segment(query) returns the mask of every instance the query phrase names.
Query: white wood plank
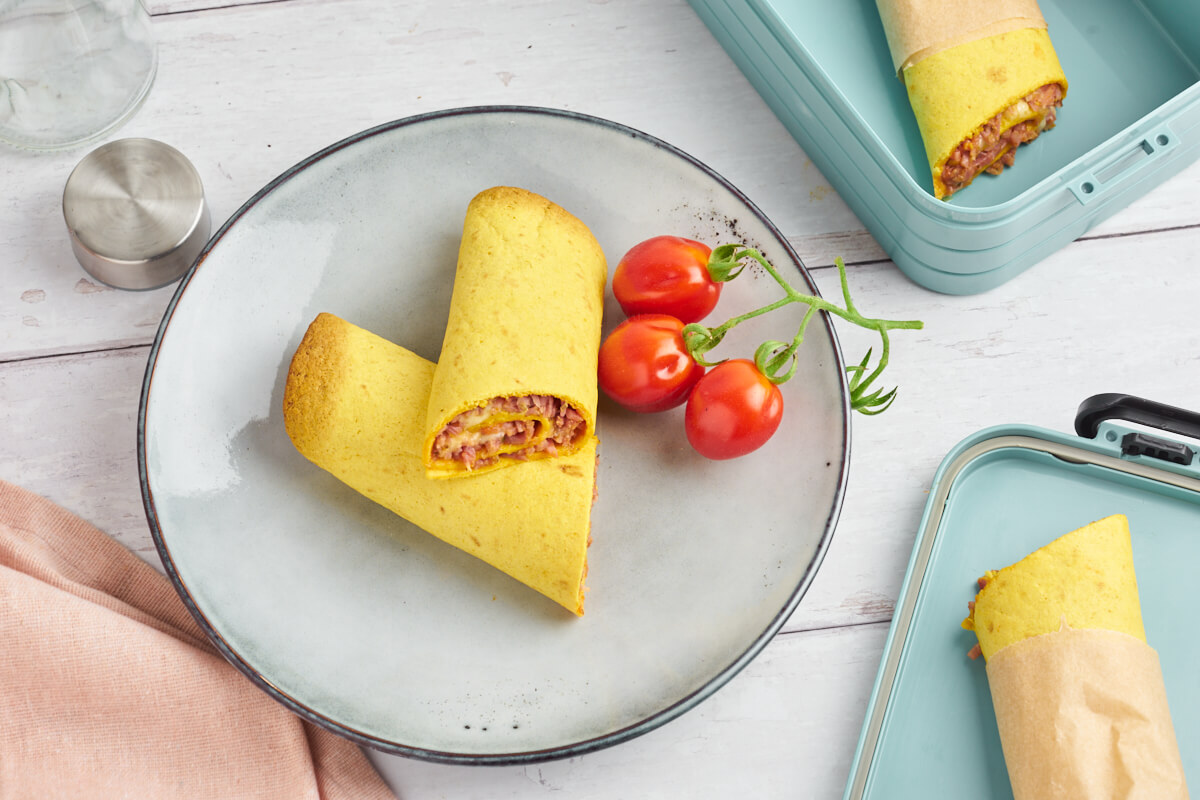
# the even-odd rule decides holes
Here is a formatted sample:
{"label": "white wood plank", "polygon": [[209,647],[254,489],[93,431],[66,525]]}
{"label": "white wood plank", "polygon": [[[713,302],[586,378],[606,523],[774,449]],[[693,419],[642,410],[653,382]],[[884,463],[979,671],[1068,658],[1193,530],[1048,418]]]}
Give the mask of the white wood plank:
{"label": "white wood plank", "polygon": [[[606,3],[531,1],[499,5],[467,0],[397,6],[380,0],[291,0],[158,15],[154,22],[160,40],[161,70],[146,105],[117,135],[157,137],[181,149],[198,166],[217,225],[260,187],[304,156],[361,129],[412,114],[457,106],[496,103],[530,104],[581,111],[620,121],[667,140],[711,165],[751,197],[817,267],[839,254],[853,261],[878,260],[884,255],[682,0],[618,0]],[[0,358],[18,358],[149,342],[173,289],[134,294],[106,289],[87,279],[70,252],[60,210],[61,186],[84,151],[37,154],[0,150],[0,263]],[[1189,169],[1097,230],[1108,233],[1200,223],[1195,208],[1184,201],[1200,190],[1200,165]],[[737,124],[712,124],[717,113]]]}
{"label": "white wood plank", "polygon": [[[723,150],[729,161],[718,168],[759,163],[772,193],[804,203],[821,178],[729,63],[704,52],[708,33],[683,2],[554,3],[526,1],[484,14],[476,3],[463,1],[398,6],[373,0],[334,2],[299,0],[159,16],[154,23],[161,42],[159,75],[146,104],[119,135],[156,137],[184,151],[200,170],[215,221],[223,220],[265,183],[308,154],[364,128],[417,113],[465,105],[511,103],[569,109],[616,119],[664,138],[691,152]],[[8,188],[0,229],[0,251],[7,267],[0,277],[7,301],[0,308],[6,355],[16,357],[147,342],[172,290],[138,294],[100,290],[83,276],[68,247],[60,209],[61,186],[82,152],[37,154],[0,152],[0,182]],[[850,212],[825,201],[829,214],[810,215],[798,233],[856,228]],[[744,121],[737,131],[699,124],[696,109],[721,106]],[[763,187],[747,189],[760,198],[767,193]]]}
{"label": "white wood plank", "polygon": [[[547,791],[567,791],[574,797],[675,797],[682,786],[695,798],[724,797],[739,789],[761,798],[788,797],[801,785],[815,797],[835,796],[845,781],[886,632],[884,624],[780,635],[739,675],[707,701],[670,724],[630,742],[583,757],[528,767],[486,769],[447,767],[371,752],[371,756],[397,794],[410,800],[441,797],[472,798],[526,797]],[[45,495],[96,524],[160,569],[141,515],[133,445],[137,398],[145,348],[53,358],[0,365],[0,428],[11,434],[0,439],[0,476]],[[84,386],[92,399],[86,405],[76,401]],[[80,408],[94,409],[82,417]]]}
{"label": "white wood plank", "polygon": [[142,507],[136,457],[136,424],[140,390],[148,347],[135,348],[0,364],[0,465],[0,477],[54,501],[100,528],[161,570]]}
{"label": "white wood plank", "polygon": [[630,742],[575,758],[524,767],[461,767],[427,763],[371,752],[371,757],[399,797],[409,800],[498,800],[558,794],[578,800],[621,797],[651,800],[726,800],[731,797],[774,798],[840,798],[846,782],[886,634],[886,626],[873,625],[779,636],[746,669],[709,699],[670,723]]}
{"label": "white wood plank", "polygon": [[[753,663],[713,697],[675,722],[626,744],[583,757],[525,768],[476,769],[448,767],[371,753],[386,778],[401,797],[522,797],[549,790],[563,790],[580,797],[640,796],[668,798],[685,785],[691,798],[719,797],[741,786],[764,798],[788,796],[795,785],[812,786],[817,796],[833,796],[844,782],[883,642],[885,625],[781,635]],[[0,428],[12,434],[0,439],[0,474],[59,503],[96,524],[160,569],[141,513],[133,445],[137,400],[146,349],[135,349],[43,359],[0,365]],[[92,398],[84,405],[76,400],[83,386]],[[790,758],[794,752],[806,752],[805,759]]]}
{"label": "white wood plank", "polygon": [[[1188,323],[1200,276],[1187,268],[1200,231],[1194,229],[1137,237],[1138,266],[1111,240],[1080,241],[1006,285],[976,298],[933,295],[911,283],[889,264],[861,267],[851,275],[851,286],[860,308],[871,315],[924,319],[925,331],[896,333],[892,361],[884,379],[901,387],[898,403],[883,416],[854,418],[850,479],[841,520],[823,566],[787,630],[796,630],[889,619],[933,475],[944,454],[969,433],[993,424],[1023,422],[1069,432],[1077,404],[1088,395],[1106,391],[1132,392],[1175,405],[1196,407],[1200,391],[1200,330]],[[154,561],[138,490],[134,436],[138,397],[147,350],[135,348],[108,353],[17,362],[0,366],[0,429],[10,434],[0,439],[0,474],[67,505]],[[836,326],[848,359],[855,359],[875,340],[840,321]],[[815,270],[817,282],[828,297],[838,296],[835,271]]]}
{"label": "white wood plank", "polygon": [[217,9],[243,5],[261,4],[265,2],[272,3],[285,3],[291,0],[152,0],[144,3],[152,16],[186,13],[200,13]]}
{"label": "white wood plank", "polygon": [[[1185,408],[1200,408],[1200,328],[1193,323],[1200,276],[1192,267],[1200,228],[1151,235],[1077,242],[1002,287],[976,297],[952,297],[926,292],[889,265],[854,270],[850,285],[861,311],[872,316],[924,319],[924,331],[894,333],[891,364],[884,376],[886,384],[901,387],[896,404],[882,416],[854,418],[850,477],[842,516],[821,571],[785,630],[845,623],[847,613],[866,621],[890,618],[935,471],[946,453],[966,436],[991,425],[1021,422],[1071,434],[1077,404],[1090,395],[1105,392],[1131,393]],[[844,353],[855,362],[877,339],[838,320],[836,326]],[[834,271],[818,270],[817,281],[827,298],[839,294]]]}

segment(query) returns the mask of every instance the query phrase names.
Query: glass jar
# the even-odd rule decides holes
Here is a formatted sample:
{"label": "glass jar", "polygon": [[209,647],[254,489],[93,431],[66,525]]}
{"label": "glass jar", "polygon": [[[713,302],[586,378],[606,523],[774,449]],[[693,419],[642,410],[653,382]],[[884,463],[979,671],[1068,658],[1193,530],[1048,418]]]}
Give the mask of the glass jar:
{"label": "glass jar", "polygon": [[68,148],[93,142],[121,125],[140,107],[153,82],[157,66],[157,51],[149,14],[141,0],[0,0],[0,141],[27,148],[40,149]]}

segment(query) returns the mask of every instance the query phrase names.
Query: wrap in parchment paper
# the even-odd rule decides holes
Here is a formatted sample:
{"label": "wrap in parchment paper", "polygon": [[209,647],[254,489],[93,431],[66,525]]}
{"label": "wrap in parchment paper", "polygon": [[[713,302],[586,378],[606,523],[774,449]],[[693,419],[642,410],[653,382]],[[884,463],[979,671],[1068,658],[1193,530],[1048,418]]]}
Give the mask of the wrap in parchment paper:
{"label": "wrap in parchment paper", "polygon": [[996,174],[1014,162],[1016,147],[1055,125],[1056,111],[1067,91],[1067,83],[1036,0],[876,0],[895,68],[903,81],[926,149],[936,198],[944,199],[967,185],[984,170]]}
{"label": "wrap in parchment paper", "polygon": [[324,312],[311,323],[290,364],[284,395],[284,420],[288,435],[302,455],[363,495],[446,542],[477,557],[549,597],[577,615],[582,615],[596,465],[596,439],[589,435],[573,454],[488,473],[464,482],[428,480],[421,455],[426,407],[434,371],[434,364],[378,336]]}
{"label": "wrap in parchment paper", "polygon": [[1063,536],[1003,570],[986,572],[963,628],[974,630],[987,665],[987,675],[1014,800],[1098,800],[1119,797],[1129,800],[1186,800],[1188,793],[1157,654],[1145,641],[1127,518],[1114,514]]}
{"label": "wrap in parchment paper", "polygon": [[466,212],[447,326],[428,401],[423,456],[430,478],[462,477],[518,463],[577,452],[594,434],[597,399],[597,363],[607,266],[602,249],[584,223],[547,199],[518,187],[493,187],[473,198]]}

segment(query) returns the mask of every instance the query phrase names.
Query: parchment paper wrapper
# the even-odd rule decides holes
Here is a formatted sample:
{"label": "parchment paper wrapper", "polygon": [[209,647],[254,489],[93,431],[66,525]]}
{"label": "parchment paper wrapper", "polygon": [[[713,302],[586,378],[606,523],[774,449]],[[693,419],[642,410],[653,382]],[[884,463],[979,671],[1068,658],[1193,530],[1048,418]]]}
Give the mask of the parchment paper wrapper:
{"label": "parchment paper wrapper", "polygon": [[1189,797],[1157,653],[1145,643],[1127,634],[1105,630],[1065,629],[1025,639],[997,651],[987,664],[987,673],[1014,800],[1185,800]]}
{"label": "parchment paper wrapper", "polygon": [[582,616],[596,467],[596,439],[590,436],[576,453],[494,471],[461,481],[428,480],[421,453],[425,415],[435,365],[410,351],[335,316],[323,312],[310,325],[291,362],[284,395],[284,422],[289,437],[306,458],[370,499],[444,541],[488,563]]}
{"label": "parchment paper wrapper", "polygon": [[930,55],[969,41],[1024,28],[1047,28],[1036,0],[876,0],[897,74]]}
{"label": "parchment paper wrapper", "polygon": [[[594,435],[598,395],[597,366],[607,265],[602,249],[584,223],[548,199],[517,187],[494,187],[478,194],[467,207],[446,330],[428,402],[423,456],[430,478],[458,478],[522,463],[523,459],[570,453]],[[537,396],[551,396],[574,408],[584,419],[586,430],[576,441],[549,451],[536,451],[520,460],[504,456],[466,469],[459,460],[435,457],[435,439],[454,418],[472,409],[485,409],[494,398]],[[481,430],[507,421],[537,421],[540,441],[554,421],[534,410],[488,412],[468,427]]]}

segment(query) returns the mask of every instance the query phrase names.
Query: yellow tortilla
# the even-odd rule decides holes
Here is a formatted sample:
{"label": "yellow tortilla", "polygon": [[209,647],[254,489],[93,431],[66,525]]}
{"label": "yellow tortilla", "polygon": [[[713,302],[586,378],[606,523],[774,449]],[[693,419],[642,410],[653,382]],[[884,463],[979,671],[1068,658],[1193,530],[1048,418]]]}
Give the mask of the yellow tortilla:
{"label": "yellow tortilla", "polygon": [[1038,635],[1059,631],[1064,625],[1073,629],[1103,629],[1124,633],[1145,642],[1146,638],[1141,614],[1128,523],[1125,515],[1113,515],[1066,534],[1005,569],[985,573],[985,584],[977,594],[971,614],[963,622],[963,627],[976,633],[985,660],[1011,644]]}
{"label": "yellow tortilla", "polygon": [[[941,178],[941,171],[948,158],[961,142],[977,134],[985,123],[1037,88],[1050,83],[1059,83],[1066,94],[1067,82],[1046,28],[1031,27],[980,38],[935,53],[904,69],[902,74],[912,108],[923,140],[933,179],[935,194],[939,199],[946,195],[946,187]],[[1029,115],[1014,113],[1004,119],[1003,129],[1007,129],[1028,119]]]}
{"label": "yellow tortilla", "polygon": [[590,437],[576,453],[481,475],[469,481],[432,481],[427,478],[421,455],[425,414],[436,365],[405,349],[333,315],[322,312],[311,324],[292,359],[284,393],[284,422],[289,437],[304,456],[357,491],[442,540],[477,557],[550,598],[577,615],[582,615],[596,465],[596,438]]}
{"label": "yellow tortilla", "polygon": [[[434,458],[434,442],[440,432],[462,412],[486,406],[493,398],[548,395],[570,404],[582,415],[586,426],[581,445],[594,436],[597,399],[597,365],[607,264],[602,250],[586,225],[567,211],[535,193],[512,187],[494,187],[478,194],[467,208],[444,341],[429,395],[422,454],[430,478],[460,477],[521,463],[517,458],[501,458],[489,465],[468,470],[457,460]],[[475,422],[475,427],[483,428],[513,417],[500,415]],[[535,453],[533,458],[570,454],[575,447],[567,445],[551,453]],[[539,431],[542,438],[550,421],[530,411],[524,416],[542,421]]]}

